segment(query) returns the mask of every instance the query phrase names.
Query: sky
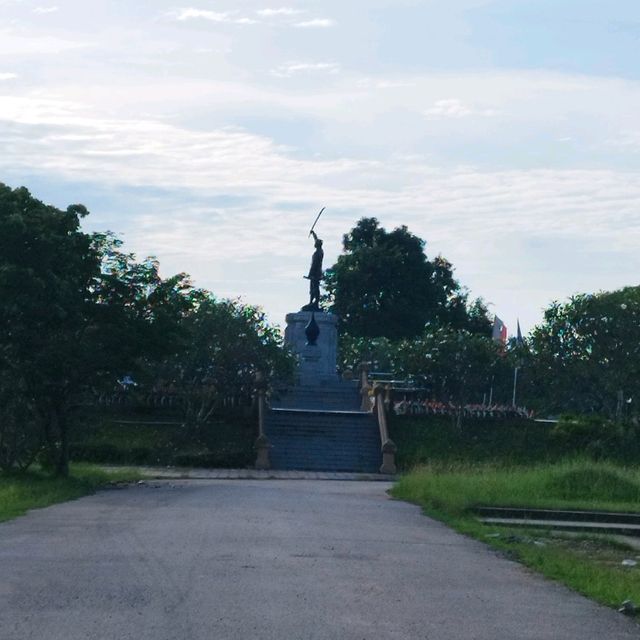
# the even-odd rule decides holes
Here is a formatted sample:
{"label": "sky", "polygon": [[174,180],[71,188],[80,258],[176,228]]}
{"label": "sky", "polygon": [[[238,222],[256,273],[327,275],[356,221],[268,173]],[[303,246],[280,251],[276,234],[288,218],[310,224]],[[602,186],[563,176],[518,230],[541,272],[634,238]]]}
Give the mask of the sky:
{"label": "sky", "polygon": [[112,230],[121,236],[128,251],[159,258],[164,276],[187,271],[199,287],[264,308],[272,322],[283,325],[285,315],[308,302],[307,272],[314,246],[307,233],[320,207],[327,207],[316,229],[324,242],[326,268],[340,255],[342,237],[362,216],[375,216],[387,230],[403,224],[426,241],[427,256],[442,255],[454,264],[456,277],[514,332],[518,317],[525,333],[542,320],[543,309],[574,294],[640,284],[640,3],[636,0],[335,0],[298,2],[121,0],[0,0],[0,183],[28,187],[37,198],[60,207],[80,201],[92,212],[83,224],[87,230]]}

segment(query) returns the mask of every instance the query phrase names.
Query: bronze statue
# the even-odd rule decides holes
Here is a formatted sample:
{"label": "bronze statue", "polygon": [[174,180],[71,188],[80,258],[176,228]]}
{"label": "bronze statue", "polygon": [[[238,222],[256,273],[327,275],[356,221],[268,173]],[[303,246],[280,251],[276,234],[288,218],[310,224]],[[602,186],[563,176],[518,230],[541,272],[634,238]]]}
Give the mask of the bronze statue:
{"label": "bronze statue", "polygon": [[324,255],[322,247],[323,241],[312,231],[311,233],[314,238],[314,242],[315,250],[313,254],[309,273],[306,277],[310,282],[310,300],[308,305],[305,305],[304,310],[319,310],[320,292],[320,282],[323,276],[322,264]]}
{"label": "bronze statue", "polygon": [[320,282],[323,277],[322,265],[324,254],[322,247],[323,241],[317,237],[314,228],[324,209],[323,207],[316,219],[309,233],[314,239],[315,250],[313,254],[310,269],[308,275],[304,277],[310,281],[310,298],[309,303],[302,308],[303,311],[319,311],[320,293]]}

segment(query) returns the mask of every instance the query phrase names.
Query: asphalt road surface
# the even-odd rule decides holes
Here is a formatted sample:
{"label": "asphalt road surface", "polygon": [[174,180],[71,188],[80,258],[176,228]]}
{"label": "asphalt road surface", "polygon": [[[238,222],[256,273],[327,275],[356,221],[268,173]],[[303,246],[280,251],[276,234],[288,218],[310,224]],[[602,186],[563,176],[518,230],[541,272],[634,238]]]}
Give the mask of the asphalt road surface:
{"label": "asphalt road surface", "polygon": [[267,639],[290,640],[322,639],[539,640],[612,640],[640,637],[640,626],[615,612],[602,607],[499,556],[480,543],[461,536],[422,515],[417,507],[387,498],[387,483],[330,481],[188,480],[156,482],[115,490],[41,510],[0,526],[0,640],[86,640],[90,639],[181,640]]}

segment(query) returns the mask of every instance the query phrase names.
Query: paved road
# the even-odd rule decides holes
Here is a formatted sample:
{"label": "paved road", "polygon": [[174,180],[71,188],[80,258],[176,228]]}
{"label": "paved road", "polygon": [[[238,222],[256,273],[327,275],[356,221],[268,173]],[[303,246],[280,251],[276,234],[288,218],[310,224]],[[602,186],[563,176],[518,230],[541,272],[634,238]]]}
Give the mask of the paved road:
{"label": "paved road", "polygon": [[143,640],[306,639],[552,640],[613,640],[640,637],[640,626],[616,613],[601,607],[498,556],[483,545],[454,533],[422,515],[417,507],[387,499],[385,483],[292,480],[187,480],[156,482],[108,492],[38,511],[0,526],[0,639],[5,640],[49,640],[128,639]]}

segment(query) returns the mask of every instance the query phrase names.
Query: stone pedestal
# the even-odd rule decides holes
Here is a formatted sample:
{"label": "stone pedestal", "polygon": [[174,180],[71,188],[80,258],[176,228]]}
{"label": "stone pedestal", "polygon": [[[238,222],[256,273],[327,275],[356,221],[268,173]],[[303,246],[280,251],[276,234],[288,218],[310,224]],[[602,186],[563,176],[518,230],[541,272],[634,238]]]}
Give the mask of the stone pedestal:
{"label": "stone pedestal", "polygon": [[314,312],[315,321],[318,325],[320,332],[315,345],[307,345],[307,338],[305,334],[305,329],[311,318],[313,312],[305,311],[295,312],[286,315],[285,343],[290,346],[298,358],[298,367],[296,375],[296,383],[300,385],[308,385],[327,384],[338,382],[338,376],[336,371],[337,357],[337,325],[338,317],[332,314],[324,312]]}

